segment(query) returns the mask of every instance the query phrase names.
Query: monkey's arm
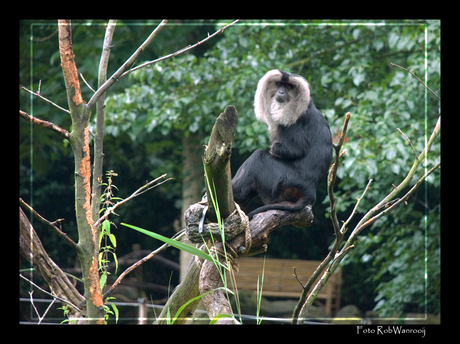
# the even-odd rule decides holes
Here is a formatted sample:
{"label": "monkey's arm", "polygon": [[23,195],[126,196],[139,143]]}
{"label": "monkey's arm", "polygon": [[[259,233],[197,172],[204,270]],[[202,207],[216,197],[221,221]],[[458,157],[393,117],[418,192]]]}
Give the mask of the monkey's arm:
{"label": "monkey's arm", "polygon": [[280,159],[287,160],[296,160],[300,159],[305,156],[305,149],[301,149],[300,147],[290,146],[286,145],[281,142],[277,141],[272,144],[270,150],[270,154],[275,157]]}

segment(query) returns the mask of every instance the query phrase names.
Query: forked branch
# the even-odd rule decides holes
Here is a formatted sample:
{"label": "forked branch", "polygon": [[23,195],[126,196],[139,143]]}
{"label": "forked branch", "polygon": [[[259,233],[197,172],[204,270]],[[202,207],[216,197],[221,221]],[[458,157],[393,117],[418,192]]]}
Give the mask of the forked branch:
{"label": "forked branch", "polygon": [[88,107],[91,109],[95,106],[97,101],[117,80],[122,77],[122,74],[130,68],[145,50],[153,41],[161,31],[167,23],[167,20],[163,20],[157,27],[141,45],[121,67],[95,92],[88,103]]}

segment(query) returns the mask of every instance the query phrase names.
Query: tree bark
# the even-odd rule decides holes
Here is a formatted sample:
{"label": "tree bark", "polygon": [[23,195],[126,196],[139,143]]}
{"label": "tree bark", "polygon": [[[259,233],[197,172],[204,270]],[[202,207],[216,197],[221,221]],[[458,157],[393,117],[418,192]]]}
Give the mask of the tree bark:
{"label": "tree bark", "polygon": [[[20,253],[23,257],[31,263],[34,268],[45,280],[49,286],[52,293],[62,299],[66,300],[77,307],[83,312],[85,307],[85,299],[77,290],[65,274],[54,262],[49,256],[45,250],[38,236],[23,210],[19,206],[19,229],[20,239],[19,243]],[[69,306],[69,319],[81,318],[80,312]]]}
{"label": "tree bark", "polygon": [[[200,274],[199,283],[199,288],[200,292],[203,296],[203,302],[206,308],[208,317],[212,320],[217,318],[221,315],[227,315],[231,317],[222,317],[217,320],[216,324],[238,324],[239,322],[234,318],[230,304],[227,298],[226,293],[222,288],[225,287],[221,275],[226,273],[223,268],[218,267],[212,262],[206,260],[203,263]],[[222,263],[222,264],[227,265],[226,258],[215,253],[214,258]],[[222,243],[216,243],[217,250],[222,250]]]}
{"label": "tree bark", "polygon": [[[104,159],[103,149],[104,133],[105,127],[104,123],[105,113],[104,113],[106,93],[104,92],[96,102],[96,131],[94,134],[94,160],[93,171],[92,192],[91,209],[93,222],[96,222],[99,218],[101,191],[101,186],[103,175],[103,157]],[[107,71],[110,54],[112,39],[117,20],[110,20],[107,27],[105,35],[99,68],[98,77],[98,89],[107,81]]]}
{"label": "tree bark", "polygon": [[104,305],[101,292],[97,258],[97,230],[93,228],[93,223],[91,209],[91,163],[89,143],[89,125],[90,113],[89,109],[82,99],[79,80],[72,47],[72,37],[70,21],[66,20],[59,20],[59,44],[61,61],[66,87],[69,108],[71,115],[73,129],[69,140],[74,154],[75,168],[75,208],[79,239],[79,257],[82,269],[87,311],[88,323],[104,324]]}
{"label": "tree bark", "polygon": [[171,296],[168,300],[159,316],[154,323],[159,324],[167,324],[177,315],[177,317],[174,324],[184,324],[193,314],[200,300],[199,299],[190,303],[178,314],[177,313],[182,306],[195,297],[200,296],[199,285],[199,279],[201,268],[196,263],[194,256],[193,255],[184,277],[181,282],[176,288]]}
{"label": "tree bark", "polygon": [[238,114],[234,106],[227,106],[225,110],[217,119],[211,134],[208,145],[205,150],[204,165],[207,183],[206,188],[209,208],[207,216],[212,222],[217,222],[216,210],[214,209],[214,205],[211,199],[211,195],[215,195],[221,217],[226,218],[235,210],[231,180],[230,161],[233,140],[236,132],[236,123],[238,118]]}

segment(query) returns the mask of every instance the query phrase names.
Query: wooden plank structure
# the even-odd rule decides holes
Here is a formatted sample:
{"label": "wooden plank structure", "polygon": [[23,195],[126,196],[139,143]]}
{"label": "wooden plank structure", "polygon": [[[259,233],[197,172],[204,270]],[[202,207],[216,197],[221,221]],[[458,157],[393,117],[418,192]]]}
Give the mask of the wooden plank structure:
{"label": "wooden plank structure", "polygon": [[[321,262],[318,261],[280,259],[265,259],[264,277],[262,295],[266,297],[299,298],[302,291],[302,287],[294,276],[294,268],[295,266],[298,278],[305,284]],[[247,289],[245,290],[257,291],[257,279],[261,283],[264,258],[246,258],[239,259],[239,272],[235,274],[238,290]],[[326,312],[331,316],[335,314],[340,306],[340,301],[342,270],[340,269],[331,276],[318,295],[315,301],[325,308]]]}

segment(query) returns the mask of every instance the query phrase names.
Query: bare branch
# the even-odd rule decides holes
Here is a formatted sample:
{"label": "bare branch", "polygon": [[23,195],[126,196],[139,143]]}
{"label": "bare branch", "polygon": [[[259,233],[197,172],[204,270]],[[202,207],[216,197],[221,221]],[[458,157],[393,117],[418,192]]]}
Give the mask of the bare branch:
{"label": "bare branch", "polygon": [[93,224],[93,228],[97,228],[117,207],[142,194],[172,179],[173,178],[169,178],[159,183],[154,185],[157,181],[161,179],[166,177],[167,173],[153,180],[141,187],[132,194],[129,197],[118,202],[112,207],[108,208],[105,212],[103,216],[102,216]]}
{"label": "bare branch", "polygon": [[360,221],[356,227],[360,227],[360,226],[368,221],[376,212],[384,206],[390,201],[394,199],[396,195],[404,189],[411,181],[418,167],[422,162],[424,160],[434,141],[440,133],[440,122],[441,116],[439,116],[438,120],[432,133],[424,149],[414,162],[409,172],[401,183],[397,186],[382,200],[376,205],[368,211],[365,215]]}
{"label": "bare branch", "polygon": [[418,160],[417,153],[414,146],[413,145],[410,139],[398,128],[396,129],[407,139],[410,144],[412,148],[416,159]]}
{"label": "bare branch", "polygon": [[[326,258],[319,265],[305,285],[303,285],[303,290],[296,306],[294,309],[291,323],[296,325],[300,314],[303,309],[310,306],[313,302],[319,290],[315,294],[309,293],[310,290],[314,283],[317,279],[329,265],[334,258],[342,242],[344,233],[340,230],[340,226],[337,217],[335,206],[336,199],[333,192],[339,162],[344,152],[340,153],[340,150],[344,142],[351,114],[348,112],[345,117],[341,135],[337,144],[333,144],[335,155],[335,159],[329,171],[327,179],[328,183],[328,190],[327,188],[331,209],[331,219],[333,224],[335,236],[336,237],[332,248]],[[319,288],[321,289],[325,282],[321,282],[321,279],[317,284],[323,283]]]}
{"label": "bare branch", "polygon": [[81,77],[83,81],[90,90],[94,93],[95,91],[89,84],[84,77],[82,73],[80,73],[80,77]]}
{"label": "bare branch", "polygon": [[391,65],[399,68],[410,73],[411,74],[428,90],[435,96],[440,100],[442,99],[423,82],[417,77],[413,71],[413,69],[409,70],[401,66],[397,65],[393,63],[390,63]]}
{"label": "bare branch", "polygon": [[43,315],[44,316],[40,316],[40,315],[33,301],[33,291],[35,290],[33,290],[29,292],[30,297],[30,301],[39,319],[38,324],[39,326],[43,320],[48,312],[52,306],[56,301],[56,300],[54,297],[53,300],[49,305]]}
{"label": "bare branch", "polygon": [[21,206],[22,206],[30,212],[36,218],[42,223],[46,225],[50,228],[60,237],[71,247],[78,252],[79,250],[78,246],[77,245],[72,239],[68,237],[66,233],[65,233],[54,225],[57,221],[54,221],[53,223],[49,221],[44,218],[29,205],[20,198],[19,197],[19,202]]}
{"label": "bare branch", "polygon": [[47,102],[61,110],[69,114],[70,114],[70,111],[61,107],[48,99],[40,95],[39,92],[36,93],[30,90],[23,86],[19,85],[19,88],[41,99]]}
{"label": "bare branch", "polygon": [[[101,189],[101,184],[98,180],[102,177],[103,171],[104,152],[103,154],[104,134],[105,128],[104,119],[105,115],[104,110],[104,105],[106,94],[104,91],[96,102],[96,134],[94,137],[94,156],[92,190],[91,212],[92,214],[93,222],[96,222],[99,216]],[[107,71],[113,35],[116,27],[116,20],[110,20],[107,26],[103,44],[101,58],[99,66],[98,79],[98,87],[101,87],[107,80]]]}
{"label": "bare branch", "polygon": [[25,112],[20,110],[19,111],[20,116],[29,122],[38,126],[49,129],[57,133],[64,138],[68,140],[69,140],[69,132],[62,128],[50,122],[38,119],[35,117],[31,116]]}
{"label": "bare branch", "polygon": [[[157,249],[153,251],[146,256],[135,263],[126,269],[117,279],[108,290],[104,293],[103,297],[104,301],[114,290],[120,283],[125,276],[139,266],[170,246],[169,244],[165,243]],[[185,230],[181,230],[174,236],[171,238],[179,241],[185,234]]]}
{"label": "bare branch", "polygon": [[304,288],[304,284],[302,282],[298,277],[296,269],[296,267],[294,267],[293,270],[293,278],[294,276],[297,281],[298,281],[302,288]]}
{"label": "bare branch", "polygon": [[84,316],[86,315],[76,306],[67,300],[66,300],[55,295],[43,289],[25,277],[21,274],[19,274],[20,277],[28,282],[36,288],[50,296],[54,299],[56,299],[71,306],[73,308],[79,313]]}
{"label": "bare branch", "polygon": [[346,247],[349,243],[353,243],[356,239],[357,236],[361,233],[363,229],[367,227],[371,224],[376,220],[380,218],[390,212],[401,203],[406,201],[409,197],[421,184],[427,177],[439,167],[441,163],[439,162],[430,169],[425,175],[421,177],[409,191],[401,198],[397,200],[387,207],[381,212],[355,228],[347,242]]}
{"label": "bare branch", "polygon": [[208,37],[200,41],[193,45],[190,45],[177,51],[173,53],[154,60],[145,63],[129,70],[124,73],[123,73],[122,77],[134,71],[147,66],[167,59],[176,56],[192,49],[198,46],[217,35],[217,34],[222,33],[227,28],[239,22],[239,19],[223,27],[211,35],[208,34]]}
{"label": "bare branch", "polygon": [[370,179],[363,193],[360,198],[358,198],[354,208],[351,214],[348,219],[344,222],[341,229],[341,233],[344,234],[345,234],[346,230],[346,227],[353,217],[357,212],[357,208],[360,202],[363,198],[364,196],[370,188],[370,184],[374,180]]}
{"label": "bare branch", "polygon": [[150,35],[122,66],[95,92],[88,103],[89,110],[92,109],[95,105],[97,101],[118,79],[122,77],[124,72],[130,68],[138,58],[144,51],[153,41],[156,37],[161,31],[167,23],[167,20],[163,20],[155,29]]}
{"label": "bare branch", "polygon": [[340,227],[337,217],[335,204],[336,200],[333,191],[333,187],[335,183],[337,172],[339,162],[344,153],[340,154],[340,150],[343,144],[345,139],[349,121],[351,116],[349,112],[346,113],[342,130],[341,135],[337,144],[333,144],[335,152],[335,159],[330,169],[328,177],[328,195],[330,200],[331,210],[331,217],[334,228],[335,234],[338,239],[341,236]]}

